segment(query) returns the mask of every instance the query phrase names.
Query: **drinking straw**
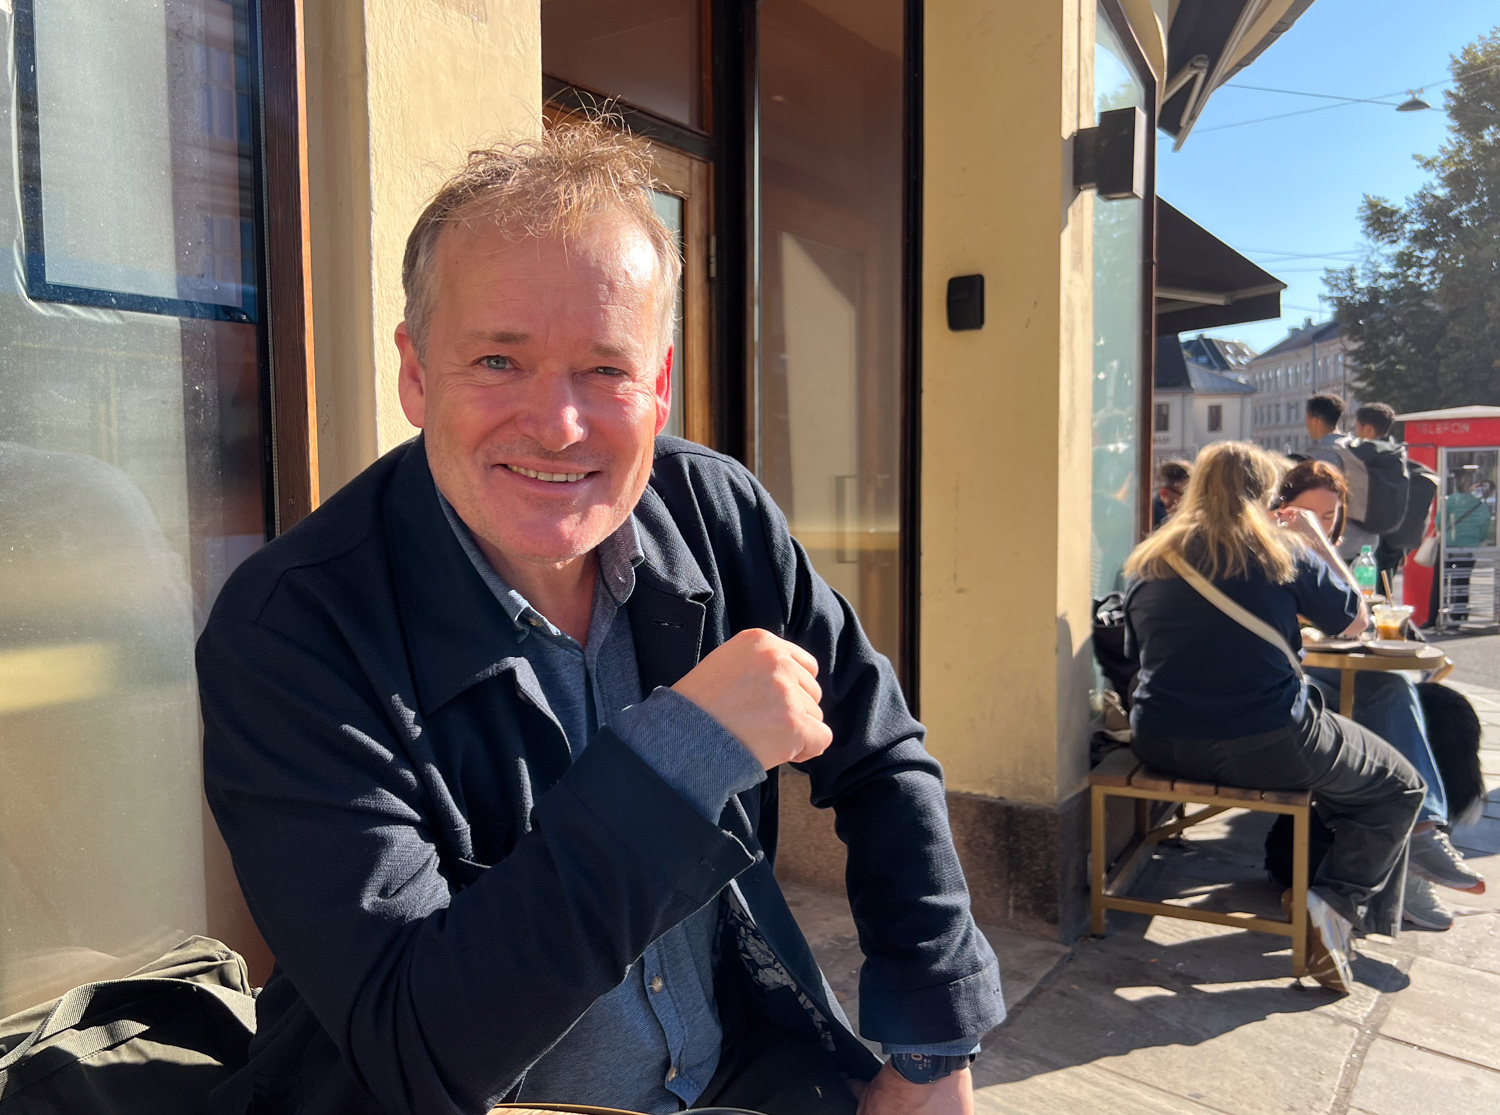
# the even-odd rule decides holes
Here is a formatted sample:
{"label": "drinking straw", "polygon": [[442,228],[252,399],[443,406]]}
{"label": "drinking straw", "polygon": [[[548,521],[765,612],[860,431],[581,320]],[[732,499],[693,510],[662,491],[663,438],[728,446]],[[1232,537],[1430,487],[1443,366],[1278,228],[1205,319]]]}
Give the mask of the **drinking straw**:
{"label": "drinking straw", "polygon": [[1384,581],[1386,592],[1387,602],[1391,604],[1395,604],[1395,600],[1390,575],[1388,570],[1382,570],[1381,575]]}

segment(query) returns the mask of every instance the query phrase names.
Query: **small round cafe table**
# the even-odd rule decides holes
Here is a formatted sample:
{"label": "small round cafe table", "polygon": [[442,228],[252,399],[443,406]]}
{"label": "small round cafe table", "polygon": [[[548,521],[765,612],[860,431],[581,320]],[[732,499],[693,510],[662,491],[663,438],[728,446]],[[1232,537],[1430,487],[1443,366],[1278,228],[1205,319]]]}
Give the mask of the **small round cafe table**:
{"label": "small round cafe table", "polygon": [[1453,665],[1440,647],[1425,644],[1415,654],[1398,656],[1356,650],[1346,651],[1318,650],[1305,652],[1303,666],[1340,670],[1340,715],[1352,719],[1354,711],[1356,675],[1362,671],[1434,671],[1431,680],[1440,680],[1453,670]]}

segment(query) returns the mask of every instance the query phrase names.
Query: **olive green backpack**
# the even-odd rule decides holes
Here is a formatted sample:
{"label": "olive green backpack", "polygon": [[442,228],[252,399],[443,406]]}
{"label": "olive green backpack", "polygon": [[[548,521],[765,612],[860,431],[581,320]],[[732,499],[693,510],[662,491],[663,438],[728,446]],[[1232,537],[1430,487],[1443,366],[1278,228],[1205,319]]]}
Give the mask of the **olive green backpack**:
{"label": "olive green backpack", "polygon": [[83,985],[53,1001],[0,1020],[0,1115],[202,1115],[209,1092],[245,1063],[255,1024],[255,1001],[244,960],[220,941],[193,936],[158,960],[121,979]]}

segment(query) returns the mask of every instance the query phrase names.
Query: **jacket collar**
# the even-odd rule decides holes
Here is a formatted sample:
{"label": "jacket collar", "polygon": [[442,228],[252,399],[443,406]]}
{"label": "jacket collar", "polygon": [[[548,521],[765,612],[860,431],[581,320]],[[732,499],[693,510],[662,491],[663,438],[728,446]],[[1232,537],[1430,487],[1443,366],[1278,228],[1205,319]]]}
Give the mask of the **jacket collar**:
{"label": "jacket collar", "polygon": [[[444,516],[426,458],[423,437],[417,437],[399,464],[385,500],[384,519],[398,606],[420,704],[425,712],[432,712],[477,682],[513,667],[521,659],[512,620],[476,570]],[[660,496],[649,485],[635,511],[643,559],[636,569],[636,587],[626,607],[631,617],[643,692],[674,683],[696,663],[701,644],[706,602],[713,592]]]}

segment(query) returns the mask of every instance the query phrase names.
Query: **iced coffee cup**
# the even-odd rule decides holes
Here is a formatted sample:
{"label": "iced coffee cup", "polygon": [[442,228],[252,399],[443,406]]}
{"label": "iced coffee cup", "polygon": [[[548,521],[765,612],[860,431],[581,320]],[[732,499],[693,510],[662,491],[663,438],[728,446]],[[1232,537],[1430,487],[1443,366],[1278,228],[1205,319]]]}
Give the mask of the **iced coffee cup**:
{"label": "iced coffee cup", "polygon": [[1383,640],[1402,640],[1405,621],[1412,615],[1414,608],[1408,605],[1376,604],[1371,610],[1375,625],[1377,638]]}

